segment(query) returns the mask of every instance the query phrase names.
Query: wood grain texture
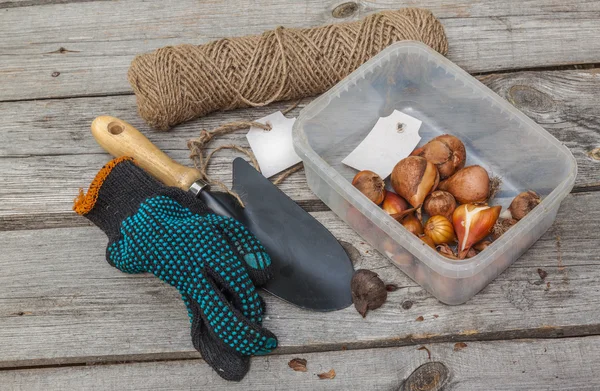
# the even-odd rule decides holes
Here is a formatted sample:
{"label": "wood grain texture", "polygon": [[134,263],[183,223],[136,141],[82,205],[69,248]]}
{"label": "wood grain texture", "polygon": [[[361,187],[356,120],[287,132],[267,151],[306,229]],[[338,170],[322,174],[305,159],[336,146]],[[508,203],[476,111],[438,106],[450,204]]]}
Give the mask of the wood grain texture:
{"label": "wood grain texture", "polygon": [[[185,141],[199,134],[201,129],[211,129],[231,121],[255,119],[290,106],[290,102],[282,102],[262,108],[237,110],[225,113],[221,112],[179,126],[170,133],[152,132],[135,113],[135,100],[133,96],[115,96],[0,103],[3,120],[0,125],[3,141],[0,145],[0,177],[3,181],[0,191],[0,229],[66,226],[71,223],[58,222],[69,217],[73,199],[79,187],[87,186],[97,171],[109,158],[96,143],[88,128],[96,115],[109,114],[122,118],[144,132],[148,138],[178,162],[191,165]],[[576,185],[578,191],[597,188],[600,184],[600,157],[593,153],[600,145],[600,108],[597,104],[597,93],[600,89],[600,74],[595,70],[520,72],[484,76],[480,77],[483,82],[541,125],[570,148],[577,160],[579,169]],[[303,173],[297,173],[280,185],[283,191],[310,209],[315,197],[307,187]],[[214,176],[230,183],[232,152],[226,150],[217,154],[209,172]],[[248,146],[243,130],[216,140],[210,144],[210,148],[233,143]],[[306,99],[287,116],[294,118],[311,99]],[[30,219],[32,213],[40,218]]]}
{"label": "wood grain texture", "polygon": [[[600,337],[531,341],[524,340],[489,342],[471,342],[457,352],[454,343],[441,343],[425,345],[432,355],[430,360],[426,351],[418,349],[419,345],[395,348],[375,349],[261,357],[253,357],[251,370],[239,384],[221,380],[202,360],[192,360],[53,368],[0,371],[0,382],[9,389],[50,391],[75,389],[100,390],[193,389],[228,390],[281,390],[284,383],[287,390],[423,390],[500,391],[527,390],[531,391],[558,390],[591,391],[600,388],[600,380],[593,376],[600,358]],[[293,372],[287,363],[296,356],[307,360],[307,372]],[[328,371],[333,368],[337,374],[333,380],[319,380],[316,374]],[[410,376],[418,373],[425,376]]]}
{"label": "wood grain texture", "polygon": [[[600,192],[571,194],[565,201],[554,226],[522,257],[480,293],[464,305],[452,307],[441,304],[365,243],[330,211],[313,213],[337,238],[354,245],[355,268],[375,269],[385,282],[397,284],[401,289],[390,294],[384,306],[363,318],[352,308],[330,313],[320,313],[301,310],[265,294],[268,316],[264,324],[278,336],[280,343],[279,354],[330,350],[410,345],[433,342],[576,336],[600,333],[600,268],[600,256],[596,250],[596,222],[600,217]],[[106,236],[94,226],[56,229],[3,232],[0,236],[0,262],[3,272],[0,276],[0,367],[135,360],[148,360],[199,357],[190,344],[188,318],[177,292],[149,275],[127,275],[109,266],[104,259]],[[538,273],[541,267],[548,274],[543,281]],[[425,319],[420,322],[414,320],[421,315]]]}
{"label": "wood grain texture", "polygon": [[35,7],[52,5],[59,4],[77,3],[99,1],[114,1],[112,0],[0,0],[0,9],[8,8],[27,7]]}
{"label": "wood grain texture", "polygon": [[[331,21],[341,18],[356,18],[364,13],[399,7],[421,7],[429,9],[445,17],[475,17],[488,15],[492,12],[502,16],[526,14],[531,15],[542,15],[554,12],[587,12],[600,11],[600,5],[594,0],[580,0],[568,5],[561,1],[553,0],[540,2],[539,0],[524,0],[518,3],[518,8],[509,3],[492,0],[465,0],[457,3],[437,0],[405,0],[401,2],[393,0],[357,1],[343,1],[333,1],[326,5],[332,12]],[[0,0],[0,8],[39,6],[87,2],[113,1],[115,0]],[[345,12],[338,16],[334,16],[333,11],[340,5],[344,5]],[[308,5],[315,5],[316,1],[312,0]]]}
{"label": "wood grain texture", "polygon": [[[600,63],[600,42],[596,38],[600,32],[600,6],[594,0],[564,1],[470,0],[455,4],[439,0],[395,2],[391,1],[359,2],[356,11],[341,19],[333,18],[332,11],[340,1],[288,0],[237,1],[234,8],[226,1],[199,2],[195,0],[173,0],[150,3],[142,0],[120,2],[69,2],[57,1],[46,4],[23,1],[27,7],[12,7],[16,2],[5,2],[5,8],[0,15],[3,39],[0,45],[0,100],[15,100],[131,93],[126,77],[128,66],[135,55],[163,46],[184,43],[202,44],[218,38],[262,33],[279,25],[290,27],[308,27],[360,18],[366,13],[409,6],[429,8],[443,21],[450,43],[449,58],[470,72],[479,72],[580,63]],[[98,24],[98,20],[111,22]]]}

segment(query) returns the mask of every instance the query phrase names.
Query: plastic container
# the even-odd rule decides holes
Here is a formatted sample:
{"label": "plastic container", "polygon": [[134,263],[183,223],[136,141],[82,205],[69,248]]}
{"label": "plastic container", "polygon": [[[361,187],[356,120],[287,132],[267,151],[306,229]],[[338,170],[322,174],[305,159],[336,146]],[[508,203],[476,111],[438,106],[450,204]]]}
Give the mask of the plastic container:
{"label": "plastic container", "polygon": [[[294,148],[304,163],[308,185],[315,194],[367,241],[409,276],[442,302],[454,305],[466,302],[516,260],[552,225],[561,202],[573,187],[577,170],[576,161],[568,149],[541,127],[460,68],[424,44],[408,41],[391,45],[306,107],[295,123],[293,131]],[[423,121],[420,131],[421,145],[437,135],[448,133],[460,138],[467,148],[467,165],[478,164],[503,180],[502,188],[494,202],[506,208],[519,192],[533,189],[543,197],[541,204],[490,246],[473,258],[460,261],[452,261],[440,255],[403,227],[351,185],[351,181],[357,171],[340,162],[363,140],[379,118],[389,116],[395,108]],[[373,151],[373,158],[377,159],[377,151]]]}

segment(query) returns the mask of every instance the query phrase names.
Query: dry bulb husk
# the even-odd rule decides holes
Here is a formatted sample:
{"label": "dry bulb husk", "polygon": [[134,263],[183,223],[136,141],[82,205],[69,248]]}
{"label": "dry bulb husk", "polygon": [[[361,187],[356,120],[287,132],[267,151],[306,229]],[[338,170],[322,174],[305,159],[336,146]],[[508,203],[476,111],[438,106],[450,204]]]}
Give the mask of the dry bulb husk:
{"label": "dry bulb husk", "polygon": [[442,179],[448,178],[460,169],[464,167],[466,159],[466,152],[463,142],[456,137],[451,135],[446,134],[437,137],[431,140],[426,144],[412,153],[413,156],[420,156],[425,158],[436,166]]}
{"label": "dry bulb husk", "polygon": [[488,202],[491,202],[495,197],[499,191],[501,187],[502,183],[502,181],[501,177],[495,175],[490,177],[489,184],[489,189]]}
{"label": "dry bulb husk", "polygon": [[492,237],[495,241],[496,240],[501,236],[510,228],[518,222],[517,220],[510,218],[499,218],[494,225],[492,229]]}
{"label": "dry bulb husk", "polygon": [[531,190],[518,194],[511,203],[508,209],[511,214],[513,219],[520,220],[528,214],[532,210],[541,202],[541,197],[535,192]]}
{"label": "dry bulb husk", "polygon": [[436,246],[436,248],[440,254],[450,259],[455,260],[459,260],[458,256],[456,254],[448,244],[443,244]]}
{"label": "dry bulb husk", "polygon": [[482,240],[490,234],[497,220],[501,210],[501,206],[481,206],[469,204],[458,206],[453,215],[453,224],[458,241],[458,253],[460,260],[466,257],[469,250],[474,244]]}
{"label": "dry bulb husk", "polygon": [[487,201],[489,197],[490,187],[490,181],[489,176],[486,170],[480,166],[475,165],[461,169],[452,176],[439,184],[439,190],[447,191],[452,194],[459,203],[464,204],[474,204],[483,203]]}
{"label": "dry bulb husk", "polygon": [[378,205],[382,203],[386,195],[385,185],[383,180],[380,176],[373,172],[368,170],[363,170],[356,174],[352,181],[352,185],[354,186],[362,193],[373,202]]}
{"label": "dry bulb husk", "polygon": [[486,249],[492,242],[488,240],[484,240],[475,244],[472,248],[479,252],[480,252]]}
{"label": "dry bulb husk", "polygon": [[436,190],[429,195],[425,200],[423,206],[424,211],[431,216],[440,215],[444,216],[449,220],[451,220],[454,211],[457,205],[455,198],[448,192],[440,190]]}
{"label": "dry bulb husk", "polygon": [[439,174],[435,165],[423,158],[418,156],[410,156],[397,163],[392,172],[391,177],[391,184],[395,191],[406,200],[415,208],[420,207],[428,194],[436,188],[439,182]]}
{"label": "dry bulb husk", "polygon": [[430,217],[427,221],[424,227],[424,231],[425,235],[431,238],[436,245],[450,243],[456,240],[454,229],[452,223],[445,217],[440,215],[436,215]]}
{"label": "dry bulb husk", "polygon": [[387,298],[387,293],[386,286],[376,273],[365,269],[360,269],[355,272],[352,278],[351,285],[351,290],[353,302],[356,309],[364,319],[368,310],[374,310],[382,306]]}

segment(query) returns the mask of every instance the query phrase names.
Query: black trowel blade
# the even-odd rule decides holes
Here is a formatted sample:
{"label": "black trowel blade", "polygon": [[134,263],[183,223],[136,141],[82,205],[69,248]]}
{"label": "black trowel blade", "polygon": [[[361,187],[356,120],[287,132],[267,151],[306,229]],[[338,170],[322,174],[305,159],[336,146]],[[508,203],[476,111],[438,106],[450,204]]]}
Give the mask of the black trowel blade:
{"label": "black trowel blade", "polygon": [[331,311],[347,307],[352,303],[350,283],[354,270],[349,257],[334,236],[321,224],[280,190],[242,158],[236,158],[233,163],[233,189],[242,199],[245,205],[244,211],[247,228],[261,241],[272,259],[274,276],[264,288],[275,296],[303,308],[320,311]]}

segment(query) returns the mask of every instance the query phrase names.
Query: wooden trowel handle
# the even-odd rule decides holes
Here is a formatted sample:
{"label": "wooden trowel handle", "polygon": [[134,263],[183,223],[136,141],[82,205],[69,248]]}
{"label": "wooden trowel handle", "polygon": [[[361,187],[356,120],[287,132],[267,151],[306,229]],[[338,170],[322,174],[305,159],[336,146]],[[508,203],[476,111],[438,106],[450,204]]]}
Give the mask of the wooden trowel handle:
{"label": "wooden trowel handle", "polygon": [[133,157],[138,165],[157,179],[169,186],[174,186],[187,191],[193,183],[201,177],[200,172],[193,168],[186,167],[175,162],[157,147],[133,126],[126,122],[117,118],[109,116],[99,116],[92,122],[91,131],[98,144],[115,157],[128,156]]}

